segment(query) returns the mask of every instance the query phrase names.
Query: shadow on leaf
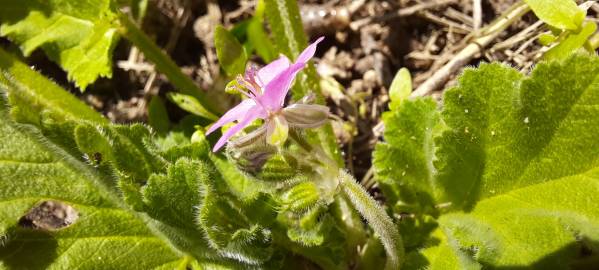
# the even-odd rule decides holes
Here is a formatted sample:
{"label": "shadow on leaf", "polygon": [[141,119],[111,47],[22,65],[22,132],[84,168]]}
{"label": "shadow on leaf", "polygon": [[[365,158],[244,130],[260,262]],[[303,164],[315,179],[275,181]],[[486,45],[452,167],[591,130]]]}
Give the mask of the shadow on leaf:
{"label": "shadow on leaf", "polygon": [[48,232],[40,230],[22,229],[16,229],[14,233],[6,246],[0,247],[0,262],[8,268],[6,269],[47,269],[51,263],[55,261],[58,257],[57,250],[57,240]]}

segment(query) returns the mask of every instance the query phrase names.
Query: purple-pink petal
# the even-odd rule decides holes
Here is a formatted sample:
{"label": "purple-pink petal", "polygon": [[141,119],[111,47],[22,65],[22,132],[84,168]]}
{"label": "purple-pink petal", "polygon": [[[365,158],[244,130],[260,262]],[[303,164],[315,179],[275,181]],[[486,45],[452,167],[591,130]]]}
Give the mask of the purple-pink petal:
{"label": "purple-pink petal", "polygon": [[213,152],[217,151],[223,146],[224,146],[231,137],[246,127],[252,122],[256,119],[262,117],[261,109],[257,107],[253,107],[253,108],[249,110],[245,116],[234,126],[233,126],[226,131],[217,142],[213,148]]}
{"label": "purple-pink petal", "polygon": [[246,99],[228,111],[216,122],[207,130],[206,135],[207,135],[213,132],[217,129],[228,123],[235,121],[239,121],[244,118],[249,109],[256,106],[256,102],[251,99]]}
{"label": "purple-pink petal", "polygon": [[281,57],[265,66],[258,70],[257,75],[258,73],[259,82],[263,86],[267,85],[271,80],[286,69],[291,65],[290,60],[285,56],[281,54]]}
{"label": "purple-pink petal", "polygon": [[264,94],[261,98],[261,103],[265,106],[272,111],[276,111],[283,107],[284,100],[298,71],[299,71],[305,67],[305,63],[297,63],[294,64],[271,80],[264,88]]}
{"label": "purple-pink petal", "polygon": [[[321,37],[307,47],[298,57],[295,63],[291,64],[288,58],[282,55],[280,58],[274,61],[257,71],[252,68],[248,69],[241,83],[245,83],[253,94],[245,93],[250,99],[245,100],[227,112],[215,123],[209,128],[206,134],[210,134],[217,129],[230,122],[237,121],[237,124],[227,130],[218,141],[213,148],[215,152],[225,145],[232,136],[243,129],[253,121],[258,118],[266,119],[269,114],[279,111],[283,106],[285,98],[298,72],[305,67],[307,62],[314,56],[317,45],[324,39]],[[255,88],[257,87],[262,88],[262,92]]]}
{"label": "purple-pink petal", "polygon": [[320,37],[303,50],[296,60],[295,63],[307,63],[314,55],[316,51],[317,46],[324,38],[325,37]]}

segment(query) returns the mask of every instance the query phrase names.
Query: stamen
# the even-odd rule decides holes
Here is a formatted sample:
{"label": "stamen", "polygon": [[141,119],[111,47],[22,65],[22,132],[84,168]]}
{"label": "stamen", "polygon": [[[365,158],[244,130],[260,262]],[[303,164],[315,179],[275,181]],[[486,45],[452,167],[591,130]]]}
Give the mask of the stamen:
{"label": "stamen", "polygon": [[[238,75],[236,79],[239,85],[243,87],[245,87],[245,89],[236,87],[237,90],[249,98],[253,100],[266,111],[268,112],[269,111],[267,107],[263,105],[260,99],[261,95],[261,94],[257,93],[253,86],[246,80],[240,75]],[[250,92],[246,91],[247,88]]]}
{"label": "stamen", "polygon": [[258,76],[257,68],[256,66],[252,64],[247,70],[245,75],[245,79],[258,93],[262,94],[262,87],[259,85],[265,85],[263,84],[258,84],[257,80],[260,80]]}
{"label": "stamen", "polygon": [[251,83],[240,75],[238,75],[236,79],[237,79],[238,84],[242,85],[243,86],[249,90],[254,96],[258,96],[260,94],[256,89],[252,83]]}

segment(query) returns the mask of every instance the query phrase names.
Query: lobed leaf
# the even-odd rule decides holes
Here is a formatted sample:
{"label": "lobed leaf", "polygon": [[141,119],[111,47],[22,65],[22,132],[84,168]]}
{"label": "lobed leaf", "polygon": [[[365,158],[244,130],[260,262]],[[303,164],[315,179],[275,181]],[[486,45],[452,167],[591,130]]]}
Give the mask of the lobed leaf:
{"label": "lobed leaf", "polygon": [[69,79],[73,81],[83,90],[99,77],[112,77],[112,53],[119,37],[117,26],[114,22],[116,17],[110,0],[67,1],[61,0],[44,1],[34,0],[21,1],[17,0],[5,0],[0,14],[0,35],[7,37],[19,45],[24,54],[28,56],[35,50],[39,48],[43,49],[50,59],[64,68],[68,73]]}
{"label": "lobed leaf", "polygon": [[[594,205],[599,189],[599,177],[597,166],[599,158],[599,142],[596,137],[598,122],[597,111],[599,96],[599,59],[595,56],[577,54],[565,60],[539,64],[528,78],[514,70],[498,64],[483,65],[478,69],[467,69],[461,77],[458,86],[446,92],[441,120],[448,128],[434,139],[435,155],[425,158],[434,165],[432,178],[421,177],[421,184],[414,184],[413,175],[429,175],[431,167],[412,167],[412,160],[422,154],[420,148],[409,146],[401,151],[391,146],[408,141],[405,134],[422,131],[422,123],[409,121],[419,117],[429,119],[430,112],[421,100],[408,101],[391,114],[402,115],[401,121],[396,117],[386,117],[387,130],[385,136],[387,143],[378,145],[375,154],[379,181],[401,200],[409,201],[411,197],[401,192],[404,182],[409,191],[421,197],[432,198],[439,213],[431,212],[437,217],[438,228],[430,234],[424,249],[409,254],[410,268],[447,269],[509,268],[528,267],[539,269],[568,269],[595,258],[599,247],[599,213]],[[395,168],[384,168],[389,157],[395,157]],[[415,145],[425,146],[427,141],[416,136]],[[409,163],[409,168],[403,177],[401,172]]]}

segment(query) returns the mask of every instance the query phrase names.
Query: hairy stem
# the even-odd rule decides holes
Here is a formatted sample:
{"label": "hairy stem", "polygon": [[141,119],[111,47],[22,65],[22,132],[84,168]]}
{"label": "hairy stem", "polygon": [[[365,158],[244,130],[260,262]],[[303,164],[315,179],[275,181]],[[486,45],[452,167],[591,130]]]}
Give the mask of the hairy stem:
{"label": "hairy stem", "polygon": [[191,78],[184,74],[174,61],[157,46],[128,16],[124,14],[120,14],[120,22],[122,26],[121,30],[121,34],[141,51],[147,59],[153,63],[158,71],[164,74],[175,87],[179,91],[183,93],[194,97],[210,112],[214,114],[219,115],[221,112],[215,104],[209,100],[203,90],[200,89]]}
{"label": "hairy stem", "polygon": [[397,228],[391,219],[384,210],[367,192],[362,186],[358,184],[352,176],[343,170],[339,170],[339,176],[341,189],[356,209],[368,222],[380,239],[386,251],[387,257],[386,269],[399,269],[404,257],[404,250],[402,240]]}

